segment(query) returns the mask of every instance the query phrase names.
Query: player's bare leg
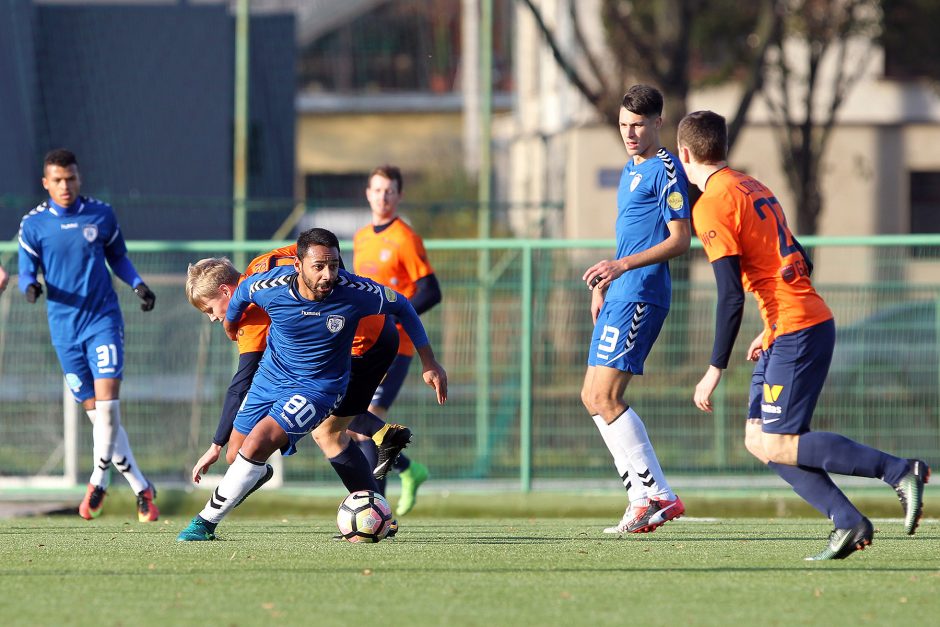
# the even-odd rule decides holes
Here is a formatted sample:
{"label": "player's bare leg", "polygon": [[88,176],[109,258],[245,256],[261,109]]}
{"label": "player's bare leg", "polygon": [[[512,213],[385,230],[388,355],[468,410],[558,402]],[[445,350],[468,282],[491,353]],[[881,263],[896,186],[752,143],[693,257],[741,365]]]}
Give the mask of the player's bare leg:
{"label": "player's bare leg", "polygon": [[581,395],[583,404],[592,416],[615,461],[631,502],[621,521],[611,532],[643,533],[652,531],[668,521],[680,517],[684,512],[684,505],[670,488],[656,456],[642,420],[623,400],[626,389],[632,378],[631,373],[603,366],[588,366]]}

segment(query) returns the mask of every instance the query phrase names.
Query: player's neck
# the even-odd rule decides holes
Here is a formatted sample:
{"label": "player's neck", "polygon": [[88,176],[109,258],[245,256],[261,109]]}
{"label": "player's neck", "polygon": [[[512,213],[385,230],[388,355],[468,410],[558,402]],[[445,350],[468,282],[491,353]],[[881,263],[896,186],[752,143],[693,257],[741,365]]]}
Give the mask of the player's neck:
{"label": "player's neck", "polygon": [[70,215],[75,213],[79,207],[80,199],[76,198],[72,205],[64,206],[57,203],[50,197],[48,201],[49,205],[54,209],[57,214],[62,215]]}
{"label": "player's neck", "polygon": [[397,214],[394,214],[389,217],[379,218],[373,216],[373,220],[372,223],[374,232],[378,233],[384,230],[394,222],[398,218]]}
{"label": "player's neck", "polygon": [[659,143],[654,143],[642,154],[633,155],[632,157],[634,165],[638,165],[650,159],[656,155],[660,149]]}

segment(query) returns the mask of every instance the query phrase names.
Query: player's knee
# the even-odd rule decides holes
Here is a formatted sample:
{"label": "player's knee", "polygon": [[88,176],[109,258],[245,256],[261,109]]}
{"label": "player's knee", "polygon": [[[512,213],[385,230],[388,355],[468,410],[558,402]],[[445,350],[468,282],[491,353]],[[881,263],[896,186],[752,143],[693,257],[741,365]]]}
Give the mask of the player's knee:
{"label": "player's knee", "polygon": [[796,446],[798,436],[771,434],[763,433],[761,439],[761,445],[768,461],[783,464],[792,465],[796,465]]}
{"label": "player's knee", "polygon": [[764,451],[762,443],[759,434],[755,435],[747,434],[745,438],[745,446],[747,451],[753,456],[758,459],[761,463],[766,464],[770,461]]}

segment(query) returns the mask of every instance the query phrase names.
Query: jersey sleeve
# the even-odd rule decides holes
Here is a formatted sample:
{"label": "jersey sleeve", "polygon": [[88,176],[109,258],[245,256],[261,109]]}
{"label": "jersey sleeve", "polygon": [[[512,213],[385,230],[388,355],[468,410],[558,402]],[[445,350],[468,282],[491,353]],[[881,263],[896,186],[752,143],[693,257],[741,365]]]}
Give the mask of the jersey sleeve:
{"label": "jersey sleeve", "polygon": [[230,322],[238,322],[247,308],[252,303],[250,287],[253,281],[249,280],[242,280],[237,287],[230,300],[226,313],[226,319]]}
{"label": "jersey sleeve", "polygon": [[395,315],[416,348],[420,348],[430,343],[423,325],[418,315],[408,299],[403,295],[387,287],[383,287],[383,312]]}
{"label": "jersey sleeve", "polygon": [[237,341],[239,354],[244,354],[256,352],[262,352],[266,349],[268,332],[270,325],[270,319],[267,313],[261,308],[253,304],[245,309],[244,314],[238,324]]}
{"label": "jersey sleeve", "polygon": [[430,264],[424,244],[421,238],[416,234],[409,231],[410,236],[403,244],[401,251],[401,263],[404,270],[413,283],[424,277],[433,273],[434,271]]}
{"label": "jersey sleeve", "polygon": [[18,235],[18,277],[20,290],[25,291],[27,286],[35,281],[41,266],[41,245],[36,239],[25,217],[21,223]]}
{"label": "jersey sleeve", "polygon": [[741,255],[740,234],[740,217],[734,204],[729,200],[722,197],[711,197],[703,195],[696,204],[694,220],[695,230],[703,244],[708,260],[712,262],[723,257]]}
{"label": "jersey sleeve", "polygon": [[665,163],[659,181],[659,209],[666,223],[676,219],[690,219],[691,209],[688,194],[688,183],[684,173],[681,169],[677,169],[674,162],[671,160]]}

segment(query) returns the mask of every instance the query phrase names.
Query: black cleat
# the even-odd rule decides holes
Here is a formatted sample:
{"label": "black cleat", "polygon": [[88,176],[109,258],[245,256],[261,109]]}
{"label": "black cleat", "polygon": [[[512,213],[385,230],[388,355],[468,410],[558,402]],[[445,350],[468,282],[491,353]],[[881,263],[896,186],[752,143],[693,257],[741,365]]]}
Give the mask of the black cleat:
{"label": "black cleat", "polygon": [[874,530],[872,524],[868,519],[863,517],[857,524],[850,528],[841,529],[837,528],[830,533],[827,547],[817,555],[805,558],[806,561],[815,561],[844,559],[857,550],[862,550],[867,546],[871,546]]}
{"label": "black cleat", "polygon": [[389,424],[382,441],[378,446],[377,464],[373,471],[373,477],[378,481],[384,480],[387,474],[392,467],[401,452],[408,444],[411,440],[412,434],[409,428],[396,424]]}
{"label": "black cleat", "polygon": [[930,474],[930,468],[924,461],[913,459],[910,462],[910,471],[894,487],[904,511],[905,532],[909,535],[914,535],[923,513],[923,501],[924,485],[929,482]]}
{"label": "black cleat", "polygon": [[260,488],[272,478],[274,473],[273,467],[269,464],[265,464],[265,474],[257,480],[255,484],[242,498],[235,506],[236,508],[243,503],[252,493]]}

